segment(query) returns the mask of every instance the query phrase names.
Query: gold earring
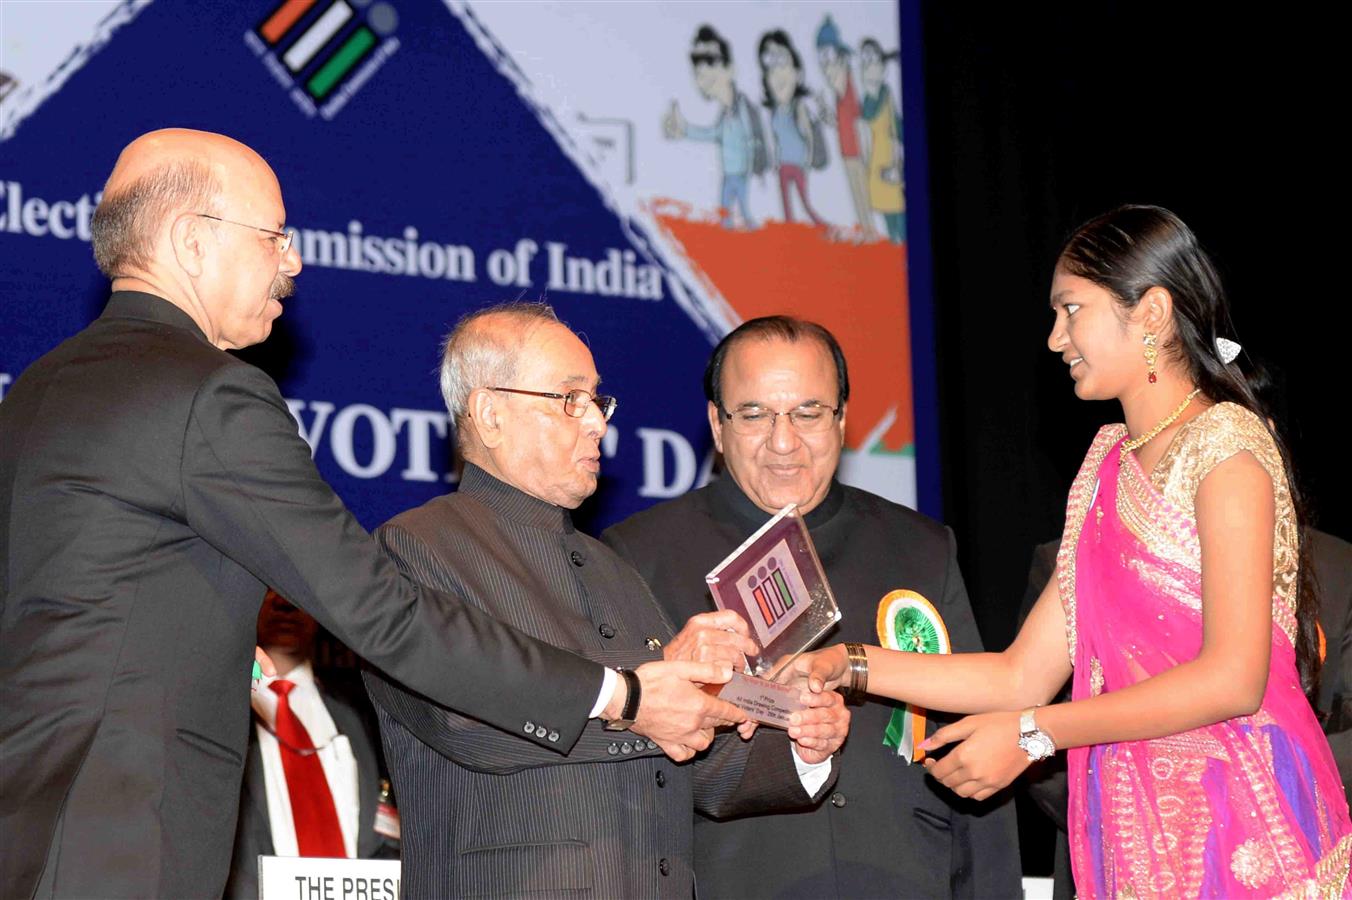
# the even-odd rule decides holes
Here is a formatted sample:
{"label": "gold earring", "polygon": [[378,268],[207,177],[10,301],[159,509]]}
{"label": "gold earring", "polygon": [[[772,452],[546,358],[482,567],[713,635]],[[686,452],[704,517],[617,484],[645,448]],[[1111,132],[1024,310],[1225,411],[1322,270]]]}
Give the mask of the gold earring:
{"label": "gold earring", "polygon": [[1156,366],[1157,356],[1157,351],[1156,346],[1157,340],[1156,335],[1152,332],[1144,332],[1143,341],[1145,348],[1143,352],[1147,363],[1148,371],[1148,379],[1149,383],[1153,384],[1157,382]]}

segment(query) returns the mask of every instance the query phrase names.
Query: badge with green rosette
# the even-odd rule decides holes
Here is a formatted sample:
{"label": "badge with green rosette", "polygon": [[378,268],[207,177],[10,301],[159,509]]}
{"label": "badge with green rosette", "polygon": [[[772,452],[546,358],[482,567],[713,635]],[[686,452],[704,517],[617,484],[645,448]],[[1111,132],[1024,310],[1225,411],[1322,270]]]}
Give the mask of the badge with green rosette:
{"label": "badge with green rosette", "polygon": [[[950,640],[943,620],[933,605],[919,593],[908,590],[894,590],[885,595],[879,603],[877,618],[877,633],[881,647],[904,652],[931,653],[951,653]],[[918,746],[924,740],[927,714],[923,708],[906,703],[904,709],[895,709],[885,730],[883,744],[893,749],[909,763],[924,760],[925,751]]]}

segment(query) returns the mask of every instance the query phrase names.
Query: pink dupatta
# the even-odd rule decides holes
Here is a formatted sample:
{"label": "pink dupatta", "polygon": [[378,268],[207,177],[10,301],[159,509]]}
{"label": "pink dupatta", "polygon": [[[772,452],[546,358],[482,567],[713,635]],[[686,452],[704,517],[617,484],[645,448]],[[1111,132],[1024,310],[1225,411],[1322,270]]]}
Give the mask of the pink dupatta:
{"label": "pink dupatta", "polygon": [[[1274,619],[1269,680],[1259,712],[1160,739],[1077,748],[1069,751],[1071,859],[1079,897],[1137,897],[1346,896],[1352,832],[1342,786],[1326,741],[1299,684],[1291,641]],[[1200,549],[1194,519],[1174,507],[1152,484],[1133,455],[1121,455],[1124,426],[1102,428],[1072,488],[1057,574],[1074,668],[1073,698],[1077,700],[1134,684],[1198,655],[1202,642]]]}

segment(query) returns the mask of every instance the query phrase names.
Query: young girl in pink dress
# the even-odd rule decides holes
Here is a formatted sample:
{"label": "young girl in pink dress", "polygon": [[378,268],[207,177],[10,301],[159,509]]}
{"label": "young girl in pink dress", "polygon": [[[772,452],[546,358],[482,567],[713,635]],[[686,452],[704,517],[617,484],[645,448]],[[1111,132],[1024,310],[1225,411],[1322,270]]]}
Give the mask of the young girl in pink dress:
{"label": "young girl in pink dress", "polygon": [[[1050,292],[1055,321],[1047,344],[1067,364],[1077,397],[1120,400],[1126,422],[1101,429],[1071,489],[1057,570],[1012,646],[1002,653],[931,656],[844,644],[799,658],[794,667],[816,689],[842,684],[933,709],[973,714],[933,733],[923,748],[955,744],[945,758],[925,761],[931,774],[961,795],[983,799],[1010,783],[1034,759],[1068,749],[1071,858],[1079,897],[1347,897],[1352,830],[1340,777],[1308,699],[1318,669],[1317,603],[1301,559],[1299,519],[1286,452],[1237,364],[1229,316],[1217,274],[1188,227],[1166,209],[1122,207],[1085,224],[1061,252]],[[1066,680],[1073,675],[1073,701],[1044,707]]]}

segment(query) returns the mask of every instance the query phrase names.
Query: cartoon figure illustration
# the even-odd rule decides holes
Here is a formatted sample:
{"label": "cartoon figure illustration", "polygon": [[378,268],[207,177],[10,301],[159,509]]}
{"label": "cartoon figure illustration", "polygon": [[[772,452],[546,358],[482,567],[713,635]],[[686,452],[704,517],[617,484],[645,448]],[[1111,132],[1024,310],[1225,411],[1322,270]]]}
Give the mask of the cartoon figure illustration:
{"label": "cartoon figure illustration", "polygon": [[860,105],[849,63],[852,50],[842,41],[837,26],[828,14],[817,31],[816,40],[819,64],[834,102],[829,104],[824,96],[819,96],[821,116],[825,123],[836,126],[841,158],[855,215],[865,240],[876,240],[878,234],[869,197],[868,177],[863,148],[859,132]]}
{"label": "cartoon figure illustration", "polygon": [[801,60],[787,33],[782,30],[773,30],[763,35],[758,45],[758,58],[762,72],[763,105],[771,110],[771,127],[775,140],[780,189],[785,222],[793,222],[789,186],[796,186],[803,208],[814,224],[823,225],[823,221],[811,207],[808,197],[806,167],[821,168],[826,165],[826,149],[819,121],[813,118],[807,105],[801,99],[808,95]]}
{"label": "cartoon figure illustration", "polygon": [[683,138],[719,144],[722,169],[720,200],[723,227],[731,228],[734,224],[734,207],[740,210],[743,225],[750,230],[757,227],[748,204],[749,179],[752,174],[761,175],[769,165],[763,126],[758,113],[748,99],[736,88],[729,45],[715,29],[706,24],[699,27],[693,39],[690,56],[697,88],[705,98],[716,101],[721,109],[718,118],[710,127],[691,125],[684,119],[675,100],[663,120],[664,135],[669,139]]}
{"label": "cartoon figure illustration", "polygon": [[860,113],[868,125],[870,145],[868,160],[870,201],[873,208],[884,215],[889,237],[895,244],[905,241],[905,211],[903,195],[901,121],[899,109],[885,80],[885,63],[899,59],[898,51],[884,52],[876,40],[869,38],[860,43],[860,77],[864,92]]}

